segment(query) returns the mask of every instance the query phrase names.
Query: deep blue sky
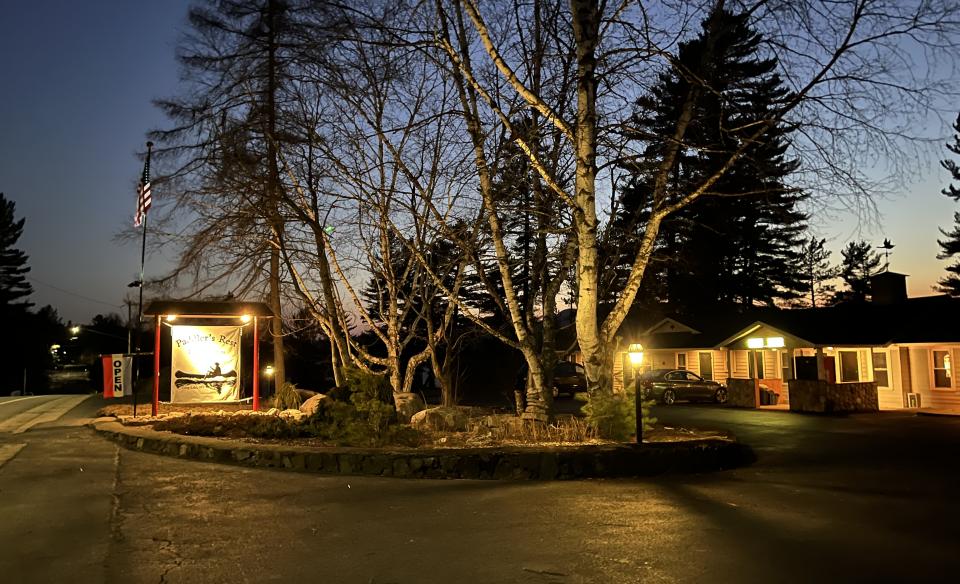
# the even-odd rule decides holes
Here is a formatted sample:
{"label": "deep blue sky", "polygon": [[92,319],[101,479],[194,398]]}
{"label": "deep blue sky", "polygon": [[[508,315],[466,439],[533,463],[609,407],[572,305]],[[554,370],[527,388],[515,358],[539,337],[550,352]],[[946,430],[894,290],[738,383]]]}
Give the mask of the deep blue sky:
{"label": "deep blue sky", "polygon": [[[35,292],[31,299],[36,305],[53,304],[64,318],[86,323],[96,313],[125,311],[122,305],[127,283],[136,278],[139,266],[139,244],[121,244],[114,237],[131,222],[135,203],[135,183],[142,167],[134,153],[144,148],[145,132],[165,122],[150,100],[177,92],[176,42],[183,27],[189,0],[35,0],[5,2],[0,20],[0,190],[17,204],[17,214],[28,221],[19,245],[29,255]],[[942,273],[943,263],[936,260],[936,226],[950,226],[955,205],[938,194],[948,179],[932,159],[923,164],[924,179],[907,187],[895,200],[880,202],[882,229],[858,233],[854,216],[814,217],[820,235],[830,237],[835,251],[852,237],[862,236],[876,246],[887,236],[897,245],[892,261],[892,269],[910,274],[910,295],[931,294],[930,287]],[[163,270],[162,258],[148,258],[147,277]],[[931,135],[942,133],[938,127],[928,129]]]}
{"label": "deep blue sky", "polygon": [[127,283],[136,278],[139,268],[139,245],[115,242],[114,236],[131,222],[136,200],[135,185],[142,166],[134,154],[145,147],[145,131],[163,123],[163,116],[151,105],[151,99],[174,93],[178,79],[174,54],[178,35],[184,24],[189,0],[33,0],[4,3],[0,26],[0,192],[16,202],[17,216],[26,217],[25,231],[18,245],[29,255],[34,291],[31,300],[38,305],[53,304],[64,318],[85,322],[99,312],[125,313],[122,303]]}

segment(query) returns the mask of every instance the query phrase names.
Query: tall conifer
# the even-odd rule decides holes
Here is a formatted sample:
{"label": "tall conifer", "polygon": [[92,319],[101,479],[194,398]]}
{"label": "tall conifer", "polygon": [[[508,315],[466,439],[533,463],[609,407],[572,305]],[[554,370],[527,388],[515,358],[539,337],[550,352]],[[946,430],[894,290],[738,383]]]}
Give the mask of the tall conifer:
{"label": "tall conifer", "polygon": [[[644,281],[642,293],[650,300],[667,301],[680,311],[693,311],[718,304],[770,304],[779,299],[797,298],[803,291],[800,256],[806,217],[797,206],[807,195],[787,185],[787,178],[799,164],[788,156],[790,125],[780,122],[752,144],[706,195],[664,222],[655,255]],[[698,86],[696,112],[671,175],[670,189],[677,200],[717,171],[741,145],[757,124],[769,118],[791,95],[776,72],[777,61],[758,56],[762,37],[750,27],[747,15],[719,9],[703,22],[700,36],[680,45],[676,66],[663,74],[649,95],[640,98],[629,128],[637,139],[647,144],[641,161],[634,166],[632,180],[621,196],[619,212],[613,223],[611,240],[631,244],[642,230],[655,175],[684,99],[692,85]],[[627,246],[625,258],[633,254]]]}
{"label": "tall conifer", "polygon": [[[954,217],[954,228],[949,232],[942,229],[939,230],[947,239],[937,240],[942,251],[937,255],[938,259],[950,259],[960,257],[960,212],[955,212]],[[947,274],[937,282],[940,290],[953,296],[960,296],[960,259],[956,259],[946,268]],[[946,144],[947,149],[953,153],[960,155],[960,114],[952,127],[956,132],[952,143]],[[960,167],[955,161],[948,159],[943,159],[940,164],[951,174],[952,181],[960,181]],[[957,184],[952,183],[942,190],[942,194],[951,198],[955,201],[960,200],[960,189]]]}
{"label": "tall conifer", "polygon": [[[6,199],[3,193],[0,193],[0,307],[7,307],[28,296],[32,293],[32,288],[25,278],[30,269],[27,263],[27,257],[23,251],[14,247],[22,234],[25,221],[22,217],[18,222],[15,218],[15,202]],[[25,302],[20,304],[28,306]]]}

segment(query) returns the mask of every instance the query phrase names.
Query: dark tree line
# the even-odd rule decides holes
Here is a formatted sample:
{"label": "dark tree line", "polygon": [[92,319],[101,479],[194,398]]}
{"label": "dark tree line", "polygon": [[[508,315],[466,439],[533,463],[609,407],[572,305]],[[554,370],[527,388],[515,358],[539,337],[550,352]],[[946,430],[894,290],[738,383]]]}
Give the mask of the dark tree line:
{"label": "dark tree line", "polygon": [[34,311],[28,299],[33,291],[27,277],[30,270],[27,255],[16,246],[25,226],[25,218],[16,219],[15,204],[0,193],[0,320],[3,324],[4,332],[0,337],[0,353],[3,357],[3,365],[0,369],[0,393],[26,390],[32,392],[45,391],[48,382],[47,373],[53,364],[51,346],[64,338],[64,328],[56,310],[49,305]]}

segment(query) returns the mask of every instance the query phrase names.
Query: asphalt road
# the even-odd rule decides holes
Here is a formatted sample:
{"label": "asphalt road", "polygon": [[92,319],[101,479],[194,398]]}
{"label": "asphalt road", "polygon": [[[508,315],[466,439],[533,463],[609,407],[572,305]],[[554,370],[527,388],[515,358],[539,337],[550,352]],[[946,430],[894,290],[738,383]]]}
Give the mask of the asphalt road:
{"label": "asphalt road", "polygon": [[18,435],[0,434],[0,448],[16,440],[27,445],[0,469],[0,579],[12,582],[271,582],[417,583],[488,582],[576,583],[585,582],[952,582],[960,565],[960,466],[960,419],[891,414],[829,418],[687,406],[655,411],[664,423],[730,429],[754,446],[760,459],[751,467],[708,475],[678,475],[645,480],[598,480],[561,482],[425,481],[308,475],[189,462],[122,450],[74,425],[96,408],[92,399],[54,423],[38,425]]}

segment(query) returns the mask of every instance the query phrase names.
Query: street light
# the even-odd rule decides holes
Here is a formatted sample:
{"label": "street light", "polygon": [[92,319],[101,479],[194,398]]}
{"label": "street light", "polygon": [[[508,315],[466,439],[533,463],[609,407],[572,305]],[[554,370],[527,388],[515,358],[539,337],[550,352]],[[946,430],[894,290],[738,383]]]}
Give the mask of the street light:
{"label": "street light", "polygon": [[274,394],[273,393],[273,382],[275,370],[272,365],[268,365],[264,368],[263,373],[266,377],[267,376],[270,381],[269,389],[270,391],[270,395]]}
{"label": "street light", "polygon": [[642,444],[643,436],[642,394],[639,384],[639,377],[637,374],[637,370],[642,363],[644,354],[642,344],[638,343],[629,344],[628,351],[629,359],[633,369],[635,388],[635,407],[636,429],[636,444]]}

